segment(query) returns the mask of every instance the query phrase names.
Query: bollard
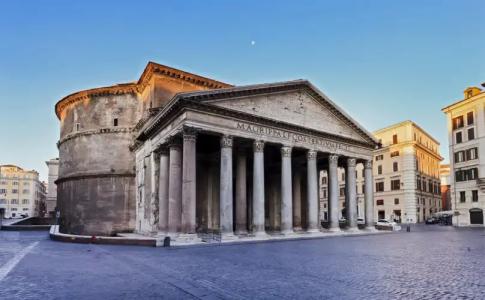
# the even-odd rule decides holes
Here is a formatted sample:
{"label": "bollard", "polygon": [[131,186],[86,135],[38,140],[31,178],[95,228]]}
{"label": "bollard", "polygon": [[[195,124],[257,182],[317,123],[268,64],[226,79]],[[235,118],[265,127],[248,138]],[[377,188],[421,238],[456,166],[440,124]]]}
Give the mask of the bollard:
{"label": "bollard", "polygon": [[168,235],[166,238],[165,236],[163,243],[163,247],[170,247],[170,243],[171,239]]}
{"label": "bollard", "polygon": [[408,222],[406,231],[409,232],[410,232],[410,225]]}

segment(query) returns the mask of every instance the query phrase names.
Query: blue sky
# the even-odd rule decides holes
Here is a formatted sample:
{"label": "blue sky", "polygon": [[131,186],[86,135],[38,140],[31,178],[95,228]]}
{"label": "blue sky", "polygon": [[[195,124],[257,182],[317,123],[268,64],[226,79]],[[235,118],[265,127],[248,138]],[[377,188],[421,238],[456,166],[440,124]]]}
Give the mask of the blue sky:
{"label": "blue sky", "polygon": [[448,160],[446,125],[441,108],[461,98],[464,88],[485,82],[485,2],[481,0],[435,1],[208,1],[16,1],[0,0],[0,164],[11,163],[40,171],[42,179],[46,179],[47,168],[44,161],[57,156],[56,142],[59,136],[59,125],[54,113],[54,104],[65,95],[79,90],[116,83],[137,80],[146,64],[150,60],[238,85],[305,78],[311,81],[370,131],[407,119],[412,119],[440,141],[442,155]]}

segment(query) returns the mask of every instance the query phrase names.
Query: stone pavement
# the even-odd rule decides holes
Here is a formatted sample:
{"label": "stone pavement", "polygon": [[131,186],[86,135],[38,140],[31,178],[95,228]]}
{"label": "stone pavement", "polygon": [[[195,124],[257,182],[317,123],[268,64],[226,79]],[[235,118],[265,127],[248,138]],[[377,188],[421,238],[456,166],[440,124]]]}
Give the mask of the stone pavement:
{"label": "stone pavement", "polygon": [[140,247],[60,243],[49,240],[46,232],[0,232],[0,274],[19,252],[37,242],[31,249],[0,281],[0,299],[134,299],[192,299],[361,299],[483,299],[485,294],[485,229],[460,229],[431,225],[414,227],[411,233],[403,232],[381,235],[345,237],[311,240],[176,249]]}

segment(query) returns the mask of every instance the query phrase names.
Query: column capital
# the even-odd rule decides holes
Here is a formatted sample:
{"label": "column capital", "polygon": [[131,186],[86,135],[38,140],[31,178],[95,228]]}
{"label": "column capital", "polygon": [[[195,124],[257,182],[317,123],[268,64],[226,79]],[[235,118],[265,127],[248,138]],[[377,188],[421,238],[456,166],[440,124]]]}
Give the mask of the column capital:
{"label": "column capital", "polygon": [[228,135],[224,135],[223,137],[222,135],[220,142],[221,148],[232,148],[233,146],[233,137]]}
{"label": "column capital", "polygon": [[155,150],[153,151],[160,155],[167,154],[169,153],[169,150],[167,144],[158,144],[154,146]]}
{"label": "column capital", "polygon": [[308,150],[307,155],[307,159],[310,160],[316,160],[317,155],[317,151],[313,150]]}
{"label": "column capital", "polygon": [[183,140],[186,141],[195,141],[196,139],[198,130],[192,127],[184,127],[182,131]]}
{"label": "column capital", "polygon": [[356,159],[354,158],[348,158],[347,161],[347,166],[350,167],[356,167]]}
{"label": "column capital", "polygon": [[366,160],[364,163],[364,168],[367,169],[372,169],[373,161],[371,160]]}
{"label": "column capital", "polygon": [[292,147],[288,146],[283,146],[282,145],[281,150],[282,157],[291,157],[292,149]]}
{"label": "column capital", "polygon": [[253,142],[253,146],[254,152],[263,152],[264,150],[264,143],[265,145],[264,141],[258,140],[256,140]]}
{"label": "column capital", "polygon": [[338,160],[339,156],[335,154],[331,154],[330,156],[329,154],[329,162],[333,164],[338,164]]}
{"label": "column capital", "polygon": [[176,135],[168,137],[167,142],[167,144],[169,148],[176,147],[181,147],[181,140],[180,136]]}

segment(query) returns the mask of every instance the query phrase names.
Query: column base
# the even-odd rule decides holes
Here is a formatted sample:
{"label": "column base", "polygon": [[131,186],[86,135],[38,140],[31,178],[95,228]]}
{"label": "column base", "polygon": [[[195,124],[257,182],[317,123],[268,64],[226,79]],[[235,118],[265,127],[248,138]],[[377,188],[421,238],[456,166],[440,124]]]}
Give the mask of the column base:
{"label": "column base", "polygon": [[320,233],[320,230],[316,228],[311,228],[313,229],[307,229],[306,232],[308,234],[313,234]]}
{"label": "column base", "polygon": [[295,235],[295,232],[292,230],[284,230],[286,231],[281,231],[280,234],[284,236],[291,236]]}
{"label": "column base", "polygon": [[252,237],[259,239],[266,239],[270,238],[270,234],[269,236],[265,231],[257,231],[259,232],[255,232],[250,235]]}
{"label": "column base", "polygon": [[353,233],[358,232],[360,231],[357,226],[355,227],[350,227],[345,230],[346,232]]}
{"label": "column base", "polygon": [[330,228],[329,227],[328,232],[333,233],[339,233],[343,231],[339,228],[341,227],[332,227],[334,228]]}
{"label": "column base", "polygon": [[379,231],[374,227],[376,226],[367,226],[363,229],[366,231],[371,232],[375,232]]}
{"label": "column base", "polygon": [[227,232],[229,233],[221,233],[220,238],[221,242],[224,241],[231,241],[236,240],[240,237],[236,236],[234,233],[230,232]]}
{"label": "column base", "polygon": [[301,226],[296,226],[298,227],[294,227],[293,230],[295,232],[299,232],[303,231],[303,230]]}

